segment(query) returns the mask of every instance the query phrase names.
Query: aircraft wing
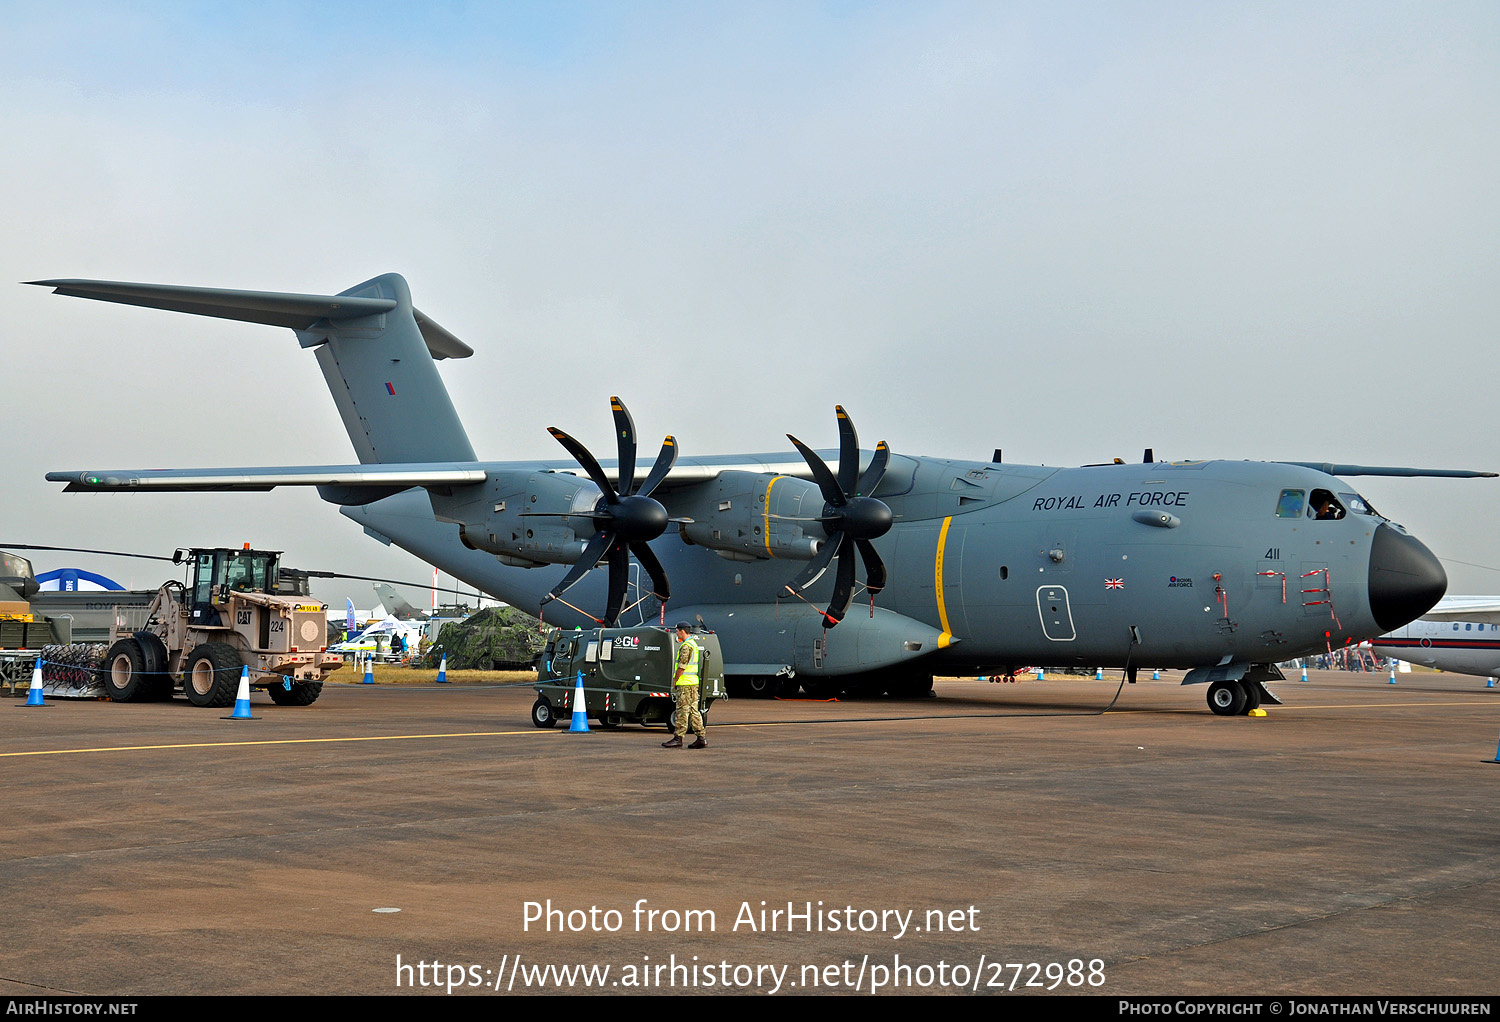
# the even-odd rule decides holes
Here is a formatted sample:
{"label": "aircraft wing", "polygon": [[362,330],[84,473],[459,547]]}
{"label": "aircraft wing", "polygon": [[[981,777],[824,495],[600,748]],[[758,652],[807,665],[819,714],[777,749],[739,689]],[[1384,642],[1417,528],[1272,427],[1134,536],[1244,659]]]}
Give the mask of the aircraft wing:
{"label": "aircraft wing", "polygon": [[251,468],[139,469],[48,472],[47,481],[66,483],[65,492],[152,491],[162,492],[211,491],[266,491],[283,485],[374,489],[393,492],[416,486],[468,485],[483,482],[488,476],[484,468],[471,464],[435,463],[431,464],[379,464]]}
{"label": "aircraft wing", "polygon": [[1441,622],[1473,622],[1500,625],[1500,597],[1488,596],[1451,596],[1444,598],[1427,613],[1421,616],[1421,620]]}
{"label": "aircraft wing", "polygon": [[1445,478],[1489,478],[1496,477],[1498,473],[1469,470],[1437,469],[1385,466],[1372,466],[1349,464],[1305,462],[1279,462],[1285,464],[1313,469],[1334,476],[1436,477]]}

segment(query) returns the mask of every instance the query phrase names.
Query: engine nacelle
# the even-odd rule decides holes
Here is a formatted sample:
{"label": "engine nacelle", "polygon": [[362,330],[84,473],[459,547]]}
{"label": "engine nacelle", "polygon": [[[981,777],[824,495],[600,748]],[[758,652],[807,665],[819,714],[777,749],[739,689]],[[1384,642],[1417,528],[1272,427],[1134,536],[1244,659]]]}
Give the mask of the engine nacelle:
{"label": "engine nacelle", "polygon": [[731,560],[753,560],[773,558],[811,560],[827,537],[819,522],[788,520],[792,518],[813,519],[821,514],[825,502],[817,485],[794,477],[728,470],[707,483],[673,495],[672,514],[693,519],[680,527],[683,540],[706,547]]}
{"label": "engine nacelle", "polygon": [[458,523],[460,539],[466,546],[496,555],[504,564],[527,567],[575,563],[597,530],[590,514],[603,496],[592,481],[561,472],[502,474],[477,486],[455,487],[450,495],[432,494],[433,509],[441,520]]}

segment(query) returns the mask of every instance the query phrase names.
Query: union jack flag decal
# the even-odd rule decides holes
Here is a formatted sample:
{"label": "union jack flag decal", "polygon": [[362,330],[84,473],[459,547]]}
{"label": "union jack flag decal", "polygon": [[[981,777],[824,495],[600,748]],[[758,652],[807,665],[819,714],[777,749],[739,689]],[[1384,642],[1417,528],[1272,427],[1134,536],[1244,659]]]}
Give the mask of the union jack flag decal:
{"label": "union jack flag decal", "polygon": [[1105,581],[1105,585],[1106,589],[1123,589],[1124,585],[1124,582],[1122,578],[1107,578]]}

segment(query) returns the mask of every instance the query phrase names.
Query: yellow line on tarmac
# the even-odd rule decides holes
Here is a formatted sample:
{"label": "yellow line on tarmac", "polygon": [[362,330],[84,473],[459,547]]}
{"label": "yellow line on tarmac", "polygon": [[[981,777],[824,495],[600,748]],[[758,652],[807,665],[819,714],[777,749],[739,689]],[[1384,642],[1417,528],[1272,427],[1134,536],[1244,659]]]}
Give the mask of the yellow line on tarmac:
{"label": "yellow line on tarmac", "polygon": [[1378,709],[1402,707],[1453,706],[1467,706],[1471,707],[1475,705],[1471,700],[1461,702],[1436,702],[1361,704],[1306,705],[1289,703],[1278,707],[1273,704],[1263,704],[1263,708],[1268,705],[1271,709],[1288,710],[1356,709],[1367,708],[1374,708]]}
{"label": "yellow line on tarmac", "polygon": [[538,729],[517,731],[450,733],[406,735],[267,740],[234,742],[211,742],[93,748],[44,750],[0,753],[0,758],[91,753],[201,748],[223,748],[253,746],[381,741],[471,737],[507,736],[548,733]]}

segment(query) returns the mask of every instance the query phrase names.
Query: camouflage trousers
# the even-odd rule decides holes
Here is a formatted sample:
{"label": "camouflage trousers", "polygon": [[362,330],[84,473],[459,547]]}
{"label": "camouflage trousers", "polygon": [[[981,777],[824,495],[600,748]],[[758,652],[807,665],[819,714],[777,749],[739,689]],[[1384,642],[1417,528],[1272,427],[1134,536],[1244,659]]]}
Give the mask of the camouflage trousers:
{"label": "camouflage trousers", "polygon": [[680,740],[690,728],[695,735],[702,737],[706,734],[703,718],[699,708],[699,685],[677,685],[675,689],[676,710],[675,733]]}

